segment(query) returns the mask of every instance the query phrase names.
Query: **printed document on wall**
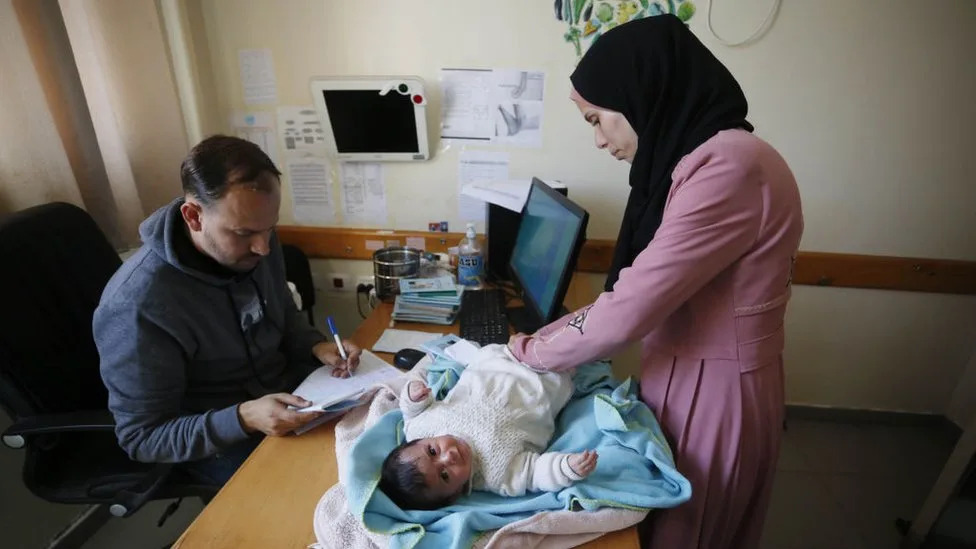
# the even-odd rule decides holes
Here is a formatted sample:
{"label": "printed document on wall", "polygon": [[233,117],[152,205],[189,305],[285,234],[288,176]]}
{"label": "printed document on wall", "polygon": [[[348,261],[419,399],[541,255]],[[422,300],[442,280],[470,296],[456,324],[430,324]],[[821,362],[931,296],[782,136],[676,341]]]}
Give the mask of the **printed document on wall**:
{"label": "printed document on wall", "polygon": [[495,69],[441,69],[441,83],[443,96],[441,140],[469,143],[502,144],[525,147],[542,147],[544,72],[538,71]]}
{"label": "printed document on wall", "polygon": [[286,153],[306,153],[318,156],[324,156],[327,152],[323,129],[317,114],[313,106],[282,106],[277,108],[279,136],[282,148]]}
{"label": "printed document on wall", "polygon": [[376,163],[347,162],[341,164],[341,191],[344,221],[349,223],[384,226],[387,220],[387,206],[382,164]]}
{"label": "printed document on wall", "polygon": [[252,113],[235,113],[231,118],[231,125],[234,135],[258,145],[265,154],[274,162],[276,166],[280,166],[274,136],[275,130],[273,117],[270,112],[256,112]]}
{"label": "printed document on wall", "polygon": [[509,173],[509,153],[503,152],[472,150],[463,150],[459,156],[458,196],[459,216],[463,221],[485,221],[485,202],[466,195],[464,191],[467,186],[477,183],[487,185],[494,183],[508,181]]}
{"label": "printed document on wall", "polygon": [[441,136],[442,140],[456,140],[489,143],[493,132],[493,121],[490,109],[492,74],[491,69],[442,69],[441,74],[442,98],[442,121]]}
{"label": "printed document on wall", "polygon": [[332,185],[329,173],[329,165],[325,159],[315,158],[294,158],[287,161],[287,171],[291,185],[291,191],[293,202],[293,214],[297,223],[312,225],[334,225],[336,220],[334,205],[332,199]]}
{"label": "printed document on wall", "polygon": [[267,49],[247,49],[238,51],[239,56],[240,76],[243,89],[243,96],[246,104],[269,104],[277,102],[276,81],[273,66],[271,51]]}
{"label": "printed document on wall", "polygon": [[495,117],[493,143],[537,148],[542,146],[543,95],[544,87],[544,73],[536,71],[504,70],[494,70],[494,99],[492,113]]}

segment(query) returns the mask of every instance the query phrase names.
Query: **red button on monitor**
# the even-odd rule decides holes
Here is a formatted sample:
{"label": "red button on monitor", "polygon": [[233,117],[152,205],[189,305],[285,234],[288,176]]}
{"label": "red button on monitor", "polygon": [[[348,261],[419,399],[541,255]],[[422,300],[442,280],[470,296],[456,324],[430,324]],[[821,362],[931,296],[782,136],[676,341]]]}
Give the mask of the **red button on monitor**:
{"label": "red button on monitor", "polygon": [[422,96],[418,94],[412,95],[412,99],[415,104],[422,104],[424,100]]}

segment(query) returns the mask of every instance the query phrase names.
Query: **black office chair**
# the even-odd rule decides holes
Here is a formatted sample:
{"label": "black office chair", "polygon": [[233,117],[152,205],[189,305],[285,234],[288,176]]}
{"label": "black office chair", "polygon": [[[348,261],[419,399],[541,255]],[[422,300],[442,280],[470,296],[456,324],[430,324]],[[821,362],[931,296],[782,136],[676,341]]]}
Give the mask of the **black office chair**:
{"label": "black office chair", "polygon": [[0,404],[14,423],[1,434],[5,446],[26,450],[22,480],[34,495],[55,503],[101,504],[114,516],[129,516],[150,500],[196,496],[207,500],[217,492],[213,486],[198,485],[172,468],[171,464],[147,464],[131,461],[116,443],[113,418],[107,408],[107,392],[99,375],[99,360],[91,329],[93,313],[105,284],[121,263],[118,255],[86,212],[70,204],[53,203],[24,210],[0,220],[0,283],[4,294],[0,311]]}
{"label": "black office chair", "polygon": [[286,273],[286,279],[294,283],[301,298],[302,304],[301,310],[306,312],[310,325],[314,326],[314,320],[313,307],[315,303],[315,292],[309,262],[305,253],[298,247],[292,245],[282,244]]}

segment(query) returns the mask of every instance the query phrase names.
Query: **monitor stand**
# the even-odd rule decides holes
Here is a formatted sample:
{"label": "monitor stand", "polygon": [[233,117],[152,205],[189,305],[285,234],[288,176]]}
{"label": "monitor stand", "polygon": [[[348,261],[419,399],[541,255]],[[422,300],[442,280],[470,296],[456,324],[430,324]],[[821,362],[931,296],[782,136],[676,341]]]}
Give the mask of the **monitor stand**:
{"label": "monitor stand", "polygon": [[[513,307],[506,308],[506,313],[510,325],[514,328],[517,333],[532,334],[544,326],[526,306]],[[565,307],[561,306],[559,314],[557,318],[569,313]]]}

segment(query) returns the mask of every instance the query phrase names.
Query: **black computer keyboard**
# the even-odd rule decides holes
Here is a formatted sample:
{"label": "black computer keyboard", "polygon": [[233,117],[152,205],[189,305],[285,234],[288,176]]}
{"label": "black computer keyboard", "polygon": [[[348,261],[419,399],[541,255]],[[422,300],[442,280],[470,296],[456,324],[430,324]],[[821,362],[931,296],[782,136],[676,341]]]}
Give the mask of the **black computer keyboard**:
{"label": "black computer keyboard", "polygon": [[466,290],[462,295],[462,302],[458,317],[460,327],[459,334],[462,338],[476,342],[483,346],[494,343],[507,343],[509,336],[509,324],[505,309],[505,299],[504,292],[499,289],[490,289],[486,290]]}

